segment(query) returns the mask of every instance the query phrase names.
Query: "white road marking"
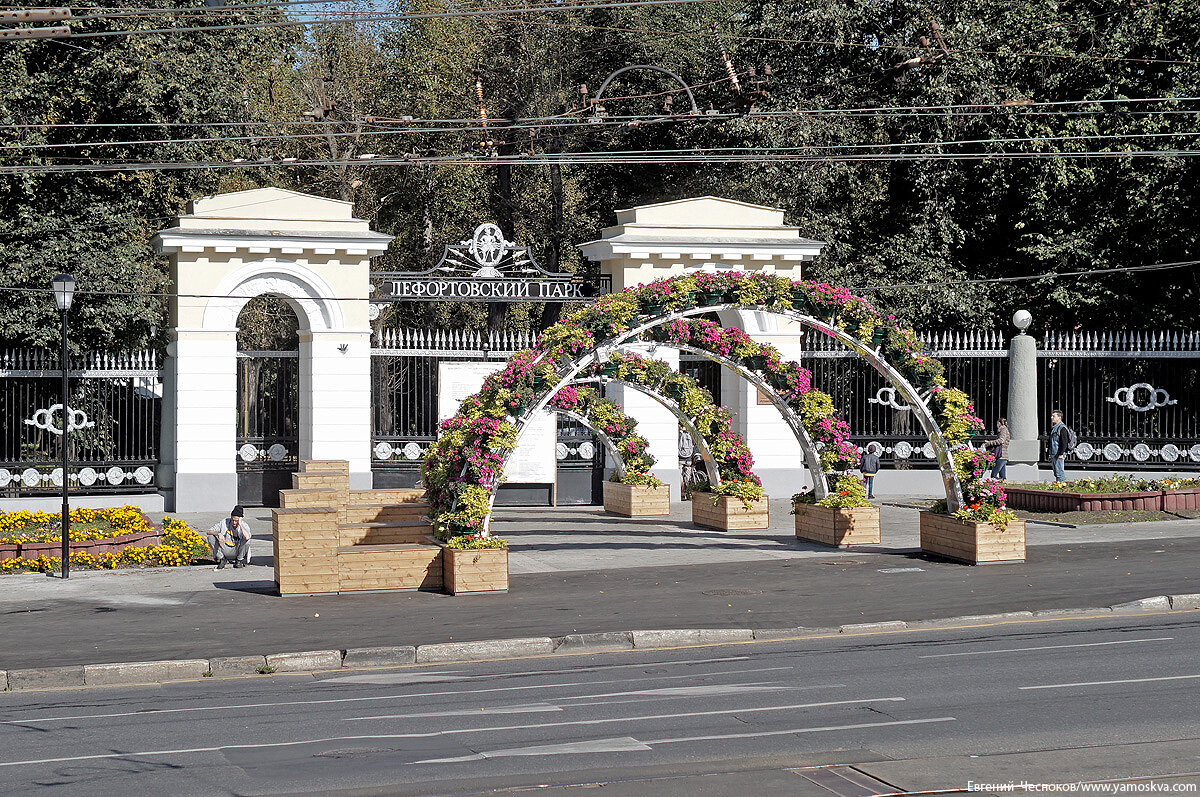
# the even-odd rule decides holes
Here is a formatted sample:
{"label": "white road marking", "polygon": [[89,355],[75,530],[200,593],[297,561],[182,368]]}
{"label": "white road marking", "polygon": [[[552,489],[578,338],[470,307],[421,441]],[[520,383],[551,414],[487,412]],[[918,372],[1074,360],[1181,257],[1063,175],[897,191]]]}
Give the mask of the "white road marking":
{"label": "white road marking", "polygon": [[934,718],[855,724],[850,725],[792,729],[777,731],[768,731],[752,733],[713,735],[667,739],[647,740],[647,745],[681,743],[697,741],[724,740],[819,732],[860,729],[889,726],[895,726],[956,721],[955,717],[940,717]]}
{"label": "white road marking", "polygon": [[794,690],[818,688],[844,687],[844,684],[837,684],[826,687],[810,687],[774,684],[770,682],[754,682],[747,684],[733,684],[729,685],[711,684],[682,687],[669,687],[616,692],[556,698],[558,702],[613,697],[638,696],[711,696],[763,691]]}
{"label": "white road marking", "polygon": [[[431,738],[502,731],[541,729],[552,727],[607,724],[615,722],[629,722],[725,714],[736,714],[876,702],[900,702],[906,699],[898,697],[840,701],[799,705],[685,713],[624,718],[616,718],[480,728],[476,727],[429,732],[340,736],[272,743],[256,743],[162,750],[134,751],[0,762],[0,767],[128,758],[154,757],[215,752],[234,747],[241,749],[262,749],[323,743],[371,740]],[[876,725],[909,724],[919,721],[908,721],[850,726],[846,728],[872,727]],[[752,735],[779,735],[770,732]]]}
{"label": "white road marking", "polygon": [[1132,640],[1124,640],[1108,642],[1054,645],[1012,649],[990,650],[924,655],[917,657],[923,659],[927,658],[950,657],[977,655],[989,655],[999,653],[1005,653],[1059,649],[1104,646],[1164,641],[1172,641],[1173,637],[1156,638]]}
{"label": "white road marking", "polygon": [[1123,684],[1157,682],[1164,681],[1194,679],[1200,678],[1200,674],[1196,675],[1186,675],[1131,679],[1085,682],[1059,684],[1027,686],[1017,687],[1021,690],[1049,689]]}
{"label": "white road marking", "polygon": [[[623,717],[589,720],[566,721],[535,726],[516,726],[504,728],[494,728],[479,729],[484,731],[507,730],[517,730],[527,727],[550,727],[601,724],[616,722],[632,722],[648,720],[750,713],[766,711],[779,711],[796,709],[880,702],[902,702],[906,698],[898,697],[870,699],[857,699],[777,706],[701,711],[631,717]],[[403,715],[382,715],[378,716],[343,718],[345,721],[364,721],[402,718]],[[459,733],[465,731],[451,730],[445,733]]]}
{"label": "white road marking", "polygon": [[434,764],[467,762],[507,756],[550,755],[558,754],[651,751],[654,744],[672,744],[688,742],[737,739],[863,729],[868,728],[956,721],[952,716],[935,718],[793,729],[737,734],[713,735],[653,740],[642,742],[632,737],[620,737],[537,747],[516,748],[504,750],[486,751],[467,756],[420,760],[412,764]]}
{"label": "white road marking", "polygon": [[[464,695],[574,687],[607,684],[629,684],[629,678],[607,680],[491,688],[448,692],[432,692],[391,695],[376,695],[360,697],[236,704],[165,709],[151,711],[141,710],[137,711],[55,717],[35,717],[0,721],[0,724],[16,725],[60,721],[73,721],[95,719],[109,719],[136,716],[160,716],[168,714],[300,706],[337,704],[389,700],[400,700],[424,697],[452,697]],[[786,670],[793,667],[770,667],[739,670],[735,673],[688,674],[672,676],[647,676],[645,680],[660,680],[665,681],[727,675]]]}
{"label": "white road marking", "polygon": [[616,737],[618,738],[603,739],[548,745],[534,746],[487,751],[465,756],[423,760],[412,763],[419,764],[442,763],[458,763],[506,757],[556,755],[590,753],[604,753],[646,751],[652,751],[651,747],[631,737]]}

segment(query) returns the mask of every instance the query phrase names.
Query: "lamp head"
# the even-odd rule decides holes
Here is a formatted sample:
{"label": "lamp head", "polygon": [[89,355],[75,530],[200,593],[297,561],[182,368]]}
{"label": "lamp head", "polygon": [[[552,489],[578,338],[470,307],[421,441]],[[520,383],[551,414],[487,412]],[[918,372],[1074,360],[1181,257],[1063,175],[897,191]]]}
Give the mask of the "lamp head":
{"label": "lamp head", "polygon": [[73,300],[73,295],[75,288],[75,279],[70,274],[60,273],[53,278],[52,283],[56,303],[59,310],[65,312],[70,310]]}
{"label": "lamp head", "polygon": [[1025,310],[1018,310],[1013,317],[1013,323],[1023,335],[1033,320],[1031,314]]}

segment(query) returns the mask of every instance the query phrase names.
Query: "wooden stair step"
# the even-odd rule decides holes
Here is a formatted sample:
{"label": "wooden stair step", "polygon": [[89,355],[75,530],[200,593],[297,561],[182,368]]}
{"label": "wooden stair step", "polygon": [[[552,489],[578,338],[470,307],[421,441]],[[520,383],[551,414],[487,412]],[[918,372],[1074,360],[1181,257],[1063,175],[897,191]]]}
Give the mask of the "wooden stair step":
{"label": "wooden stair step", "polygon": [[374,544],[343,546],[338,548],[338,555],[380,553],[411,550],[421,550],[440,551],[440,547],[434,544],[420,543],[393,543],[389,544]]}
{"label": "wooden stair step", "polygon": [[346,529],[378,529],[401,528],[428,527],[431,525],[426,521],[422,520],[409,520],[407,521],[381,521],[339,524],[339,528]]}

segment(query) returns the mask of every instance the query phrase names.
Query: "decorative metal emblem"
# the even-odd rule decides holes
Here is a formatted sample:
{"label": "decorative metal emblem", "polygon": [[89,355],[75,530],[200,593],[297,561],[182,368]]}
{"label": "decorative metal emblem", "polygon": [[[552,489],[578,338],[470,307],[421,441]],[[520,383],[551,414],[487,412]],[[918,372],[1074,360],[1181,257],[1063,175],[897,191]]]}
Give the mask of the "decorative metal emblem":
{"label": "decorative metal emblem", "polygon": [[[55,435],[62,435],[62,429],[54,425],[52,416],[63,409],[62,403],[56,403],[47,408],[38,410],[34,412],[32,419],[25,419],[24,423],[50,432]],[[69,414],[68,426],[70,431],[94,427],[94,422],[88,420],[86,413],[82,410],[71,408]]]}
{"label": "decorative metal emblem", "polygon": [[377,459],[384,460],[390,459],[395,451],[389,442],[384,441],[376,444],[374,448],[374,454]]}
{"label": "decorative metal emblem", "polygon": [[401,451],[407,460],[416,460],[422,456],[423,450],[421,446],[415,442],[411,441],[404,445]]}
{"label": "decorative metal emblem", "polygon": [[[877,404],[890,407],[895,410],[903,412],[907,412],[911,410],[911,406],[899,402],[895,388],[890,386],[885,386],[878,389],[875,396],[867,399],[868,403]],[[924,394],[917,394],[924,404],[928,405],[928,392]]]}
{"label": "decorative metal emblem", "polygon": [[[1178,404],[1177,400],[1171,399],[1167,390],[1162,388],[1155,388],[1151,384],[1143,382],[1117,389],[1111,397],[1106,397],[1105,401],[1117,404],[1137,412],[1146,412],[1163,407]],[[1148,396],[1145,403],[1138,403],[1137,394],[1139,390],[1147,390]]]}
{"label": "decorative metal emblem", "polygon": [[480,278],[498,278],[503,276],[497,268],[507,251],[515,248],[513,243],[506,241],[501,230],[497,225],[490,223],[484,223],[477,227],[467,249],[471,256],[480,267],[473,276]]}

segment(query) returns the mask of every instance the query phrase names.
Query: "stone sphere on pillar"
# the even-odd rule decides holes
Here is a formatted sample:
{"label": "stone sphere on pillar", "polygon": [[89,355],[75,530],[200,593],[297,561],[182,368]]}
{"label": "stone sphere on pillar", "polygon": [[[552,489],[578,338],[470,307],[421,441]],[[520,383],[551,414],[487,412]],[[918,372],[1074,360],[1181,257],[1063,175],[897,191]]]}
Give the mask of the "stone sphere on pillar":
{"label": "stone sphere on pillar", "polygon": [[1013,317],[1013,323],[1023,335],[1032,322],[1032,316],[1027,310],[1018,310]]}

